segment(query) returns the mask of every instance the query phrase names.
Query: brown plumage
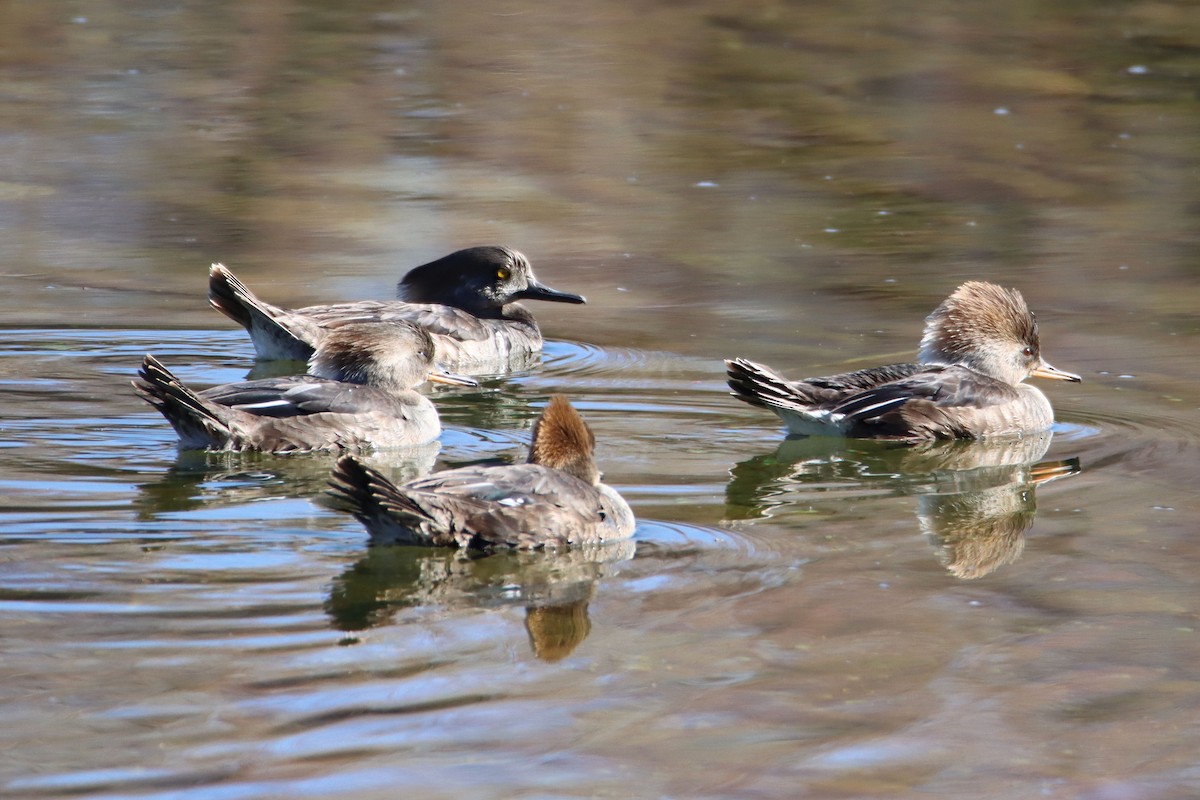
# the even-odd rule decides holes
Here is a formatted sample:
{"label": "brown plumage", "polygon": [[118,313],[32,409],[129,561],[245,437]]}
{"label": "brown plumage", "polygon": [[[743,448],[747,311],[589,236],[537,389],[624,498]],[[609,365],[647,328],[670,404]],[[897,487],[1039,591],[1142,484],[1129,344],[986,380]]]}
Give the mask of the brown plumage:
{"label": "brown plumage", "polygon": [[567,473],[593,485],[600,482],[600,473],[594,460],[595,438],[590,428],[563,395],[554,395],[534,425],[528,463],[540,465]]}

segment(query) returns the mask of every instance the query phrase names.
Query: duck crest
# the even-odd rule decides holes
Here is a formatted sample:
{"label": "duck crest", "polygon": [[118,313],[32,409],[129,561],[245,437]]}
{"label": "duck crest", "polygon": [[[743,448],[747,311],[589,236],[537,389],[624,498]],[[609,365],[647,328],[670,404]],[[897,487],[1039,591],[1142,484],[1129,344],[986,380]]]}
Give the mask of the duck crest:
{"label": "duck crest", "polygon": [[1019,291],[980,281],[970,281],[961,285],[926,318],[926,327],[920,344],[919,361],[923,363],[968,363],[975,352],[993,342],[1019,342],[1032,347],[1035,357],[1039,348],[1036,320]]}
{"label": "duck crest", "polygon": [[393,385],[397,388],[408,388],[420,382],[432,363],[434,344],[428,332],[407,322],[387,321],[375,323],[351,324],[332,329],[326,339],[318,346],[310,360],[310,372],[315,375],[345,382],[363,384],[369,383]]}
{"label": "duck crest", "polygon": [[560,393],[551,397],[541,416],[534,425],[528,463],[535,464],[559,470],[575,476],[592,485],[599,484],[600,475],[594,460],[595,438],[590,428],[567,399]]}

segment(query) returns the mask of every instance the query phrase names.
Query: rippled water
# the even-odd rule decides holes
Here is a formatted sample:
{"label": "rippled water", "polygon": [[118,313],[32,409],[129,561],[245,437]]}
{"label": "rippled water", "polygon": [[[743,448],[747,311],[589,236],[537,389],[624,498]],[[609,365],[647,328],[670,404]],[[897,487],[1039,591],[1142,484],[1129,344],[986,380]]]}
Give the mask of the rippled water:
{"label": "rippled water", "polygon": [[[717,768],[728,773],[736,759],[808,755],[787,770],[846,792],[870,791],[867,776],[949,757],[956,732],[909,730],[933,704],[955,725],[970,725],[1001,697],[1028,690],[1052,701],[1046,713],[1073,734],[1141,708],[1141,694],[1178,693],[1174,680],[1134,690],[1127,682],[1161,673],[1154,651],[1190,655],[1190,630],[1169,598],[1193,580],[1163,575],[1181,566],[1141,553],[1145,528],[1096,527],[1088,496],[1118,492],[1104,473],[1196,447],[1156,430],[1169,419],[1078,415],[1016,449],[956,444],[917,448],[781,438],[774,424],[726,398],[718,362],[664,353],[551,341],[541,369],[486,381],[482,391],[437,394],[447,430],[436,457],[445,465],[521,457],[537,404],[551,392],[567,391],[599,432],[602,467],[640,515],[635,543],[555,557],[524,553],[477,559],[413,548],[367,548],[361,527],[317,502],[331,458],[177,453],[171,429],[123,388],[143,351],[151,348],[199,385],[239,378],[253,353],[243,334],[225,331],[8,331],[3,363],[16,391],[37,396],[7,428],[3,480],[5,543],[2,610],[8,633],[9,714],[21,736],[9,790],[19,795],[162,793],[205,796],[222,784],[245,796],[382,792],[401,775],[412,791],[442,796],[503,795],[516,786],[567,794],[598,785],[619,793],[630,778],[619,769],[648,747],[676,758],[719,745]],[[1123,639],[1126,617],[1156,625],[1116,662],[1101,654]],[[401,476],[430,467],[435,453],[377,462]],[[1148,494],[1135,516],[1145,522],[1179,513]],[[663,791],[691,794],[702,784],[672,776]]]}
{"label": "rippled water", "polygon": [[[586,9],[522,3],[322,6],[265,1],[233,5],[8,3],[0,12],[0,89],[11,118],[0,149],[0,642],[0,794],[16,797],[695,797],[1182,798],[1200,795],[1200,605],[1197,407],[1196,99],[1200,22],[1186,2],[955,7],[932,4],[592,4]],[[332,457],[179,453],[172,430],[128,386],[146,351],[199,387],[296,366],[253,364],[249,340],[203,302],[207,263],[221,259],[267,299],[286,304],[389,296],[403,270],[458,247],[495,241],[521,248],[547,284],[588,295],[587,306],[531,305],[549,338],[541,364],[470,390],[433,391],[446,431],[433,448],[371,457],[395,477],[479,461],[523,459],[532,421],[550,394],[565,391],[597,432],[599,465],[639,516],[635,541],[594,551],[478,557],[414,548],[368,548],[362,526],[320,501]],[[1038,314],[1047,359],[1086,382],[1045,387],[1059,418],[1051,435],[1008,447],[785,440],[777,419],[728,397],[721,358],[744,355],[799,377],[909,358],[927,312],[967,277],[1018,286]]]}

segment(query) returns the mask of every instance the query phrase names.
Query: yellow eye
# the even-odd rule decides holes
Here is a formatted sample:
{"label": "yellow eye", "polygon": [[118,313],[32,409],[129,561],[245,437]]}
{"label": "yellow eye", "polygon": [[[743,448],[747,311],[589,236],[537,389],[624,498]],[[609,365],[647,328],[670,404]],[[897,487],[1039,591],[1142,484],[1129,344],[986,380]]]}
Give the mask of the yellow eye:
{"label": "yellow eye", "polygon": [[497,270],[496,275],[499,280],[503,281],[508,279],[510,275],[510,271],[505,268],[501,268]]}

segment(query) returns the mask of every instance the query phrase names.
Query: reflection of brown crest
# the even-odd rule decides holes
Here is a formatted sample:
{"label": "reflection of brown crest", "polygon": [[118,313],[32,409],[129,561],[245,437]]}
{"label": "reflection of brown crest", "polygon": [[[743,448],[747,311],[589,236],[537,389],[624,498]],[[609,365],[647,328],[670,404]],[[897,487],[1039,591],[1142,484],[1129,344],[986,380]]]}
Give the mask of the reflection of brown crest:
{"label": "reflection of brown crest", "polygon": [[584,599],[572,603],[528,608],[525,623],[534,654],[541,660],[553,663],[565,658],[585,639],[590,631],[590,619],[588,615],[588,601]]}
{"label": "reflection of brown crest", "polygon": [[598,581],[607,574],[611,566],[633,558],[637,543],[629,539],[602,545],[584,545],[559,552],[505,551],[477,558],[448,548],[370,547],[361,558],[334,579],[324,606],[332,627],[343,632],[358,632],[392,623],[394,614],[400,609],[417,606],[436,606],[453,609],[517,606],[525,608],[525,626],[534,656],[551,663],[565,658],[585,640],[591,629],[588,605]]}

